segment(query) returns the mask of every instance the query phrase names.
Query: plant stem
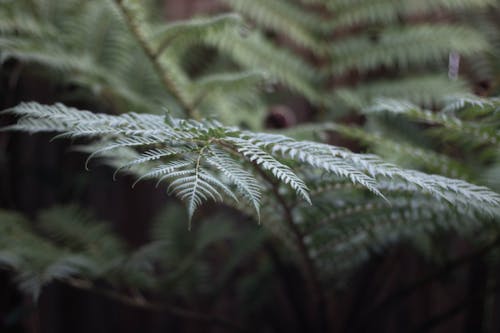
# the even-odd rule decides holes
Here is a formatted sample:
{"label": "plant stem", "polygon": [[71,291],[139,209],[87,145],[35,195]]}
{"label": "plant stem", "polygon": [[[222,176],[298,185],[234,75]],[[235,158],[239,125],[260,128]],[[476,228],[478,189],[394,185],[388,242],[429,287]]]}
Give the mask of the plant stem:
{"label": "plant stem", "polygon": [[218,326],[226,328],[236,332],[248,333],[250,330],[224,318],[196,312],[167,304],[153,303],[147,300],[143,297],[125,295],[115,291],[96,288],[90,281],[71,278],[61,281],[75,288],[93,292],[119,302],[123,304],[152,311],[169,313],[170,315],[186,319]]}
{"label": "plant stem", "polygon": [[125,0],[114,0],[114,1],[121,12],[130,31],[150,61],[154,68],[167,92],[173,95],[178,102],[187,118],[196,118],[197,114],[196,110],[191,105],[182,95],[177,86],[170,78],[159,61],[153,48],[147,40],[147,39],[140,30],[139,25],[136,21],[133,15],[123,2]]}
{"label": "plant stem", "polygon": [[255,168],[260,175],[271,185],[271,189],[275,197],[282,208],[284,216],[284,220],[295,238],[297,248],[304,266],[305,272],[305,277],[312,295],[313,306],[313,310],[316,315],[317,319],[315,322],[317,324],[316,331],[319,332],[326,332],[328,327],[327,314],[327,304],[325,296],[326,296],[320,281],[312,258],[310,257],[308,249],[304,241],[304,237],[294,220],[291,207],[287,203],[284,197],[279,192],[278,184],[263,171],[259,168],[255,166]]}

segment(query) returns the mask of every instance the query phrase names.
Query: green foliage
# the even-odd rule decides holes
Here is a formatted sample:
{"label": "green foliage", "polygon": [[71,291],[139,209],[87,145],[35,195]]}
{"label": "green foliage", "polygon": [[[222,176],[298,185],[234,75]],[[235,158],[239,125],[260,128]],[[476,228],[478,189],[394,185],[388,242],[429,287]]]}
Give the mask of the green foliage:
{"label": "green foliage", "polygon": [[[312,103],[328,110],[328,116],[336,116],[352,109],[358,110],[370,104],[373,98],[382,96],[408,99],[418,104],[433,105],[445,95],[468,92],[465,80],[451,81],[446,78],[446,62],[451,52],[464,57],[483,57],[490,46],[484,36],[467,24],[467,19],[460,20],[457,12],[475,12],[496,4],[495,0],[396,1],[390,0],[330,1],[314,0],[291,2],[282,0],[269,2],[262,0],[249,2],[241,0],[223,0],[234,9],[252,20],[265,31],[269,29],[286,38],[307,51],[308,62],[317,63],[307,70],[295,71],[306,85],[299,87],[294,80],[279,80],[304,96]],[[451,17],[455,17],[454,23],[424,19],[437,13],[446,13]],[[303,58],[297,55],[292,57],[283,55],[278,58],[291,62],[300,62]],[[379,72],[387,73],[391,80],[380,81],[376,79]],[[309,92],[310,85],[317,87],[315,93]],[[280,43],[281,48],[286,48],[291,43]]]}
{"label": "green foliage", "polygon": [[[231,225],[225,222],[206,220],[196,231],[188,232],[183,223],[175,223],[175,220],[185,220],[185,215],[173,204],[167,210],[158,216],[151,231],[151,241],[132,251],[126,249],[119,236],[109,228],[109,224],[96,222],[92,216],[73,206],[55,207],[39,213],[37,223],[31,224],[25,217],[11,212],[1,211],[0,266],[15,271],[16,281],[21,289],[35,298],[39,296],[41,289],[52,281],[60,281],[75,285],[80,281],[101,279],[114,288],[127,287],[140,288],[145,291],[154,290],[158,292],[175,290],[176,294],[207,294],[219,292],[221,288],[241,262],[258,248],[266,235],[260,230],[251,230],[242,234]],[[220,272],[210,271],[208,249],[221,244],[222,241],[235,241],[234,253],[227,255],[228,264]],[[243,236],[248,242],[237,241]]]}
{"label": "green foliage", "polygon": [[477,12],[472,15],[461,14],[466,19],[482,33],[486,38],[489,44],[488,52],[475,55],[467,64],[469,68],[469,75],[474,83],[478,84],[477,93],[482,95],[497,96],[500,92],[500,65],[497,60],[500,54],[500,28],[497,20],[500,10],[500,6],[496,5]]}
{"label": "green foliage", "polygon": [[[387,244],[407,239],[417,243],[426,239],[427,235],[454,232],[472,240],[479,239],[493,239],[498,233],[498,205],[491,217],[481,216],[461,205],[457,205],[454,212],[449,211],[443,201],[436,200],[420,193],[417,189],[398,182],[378,182],[378,188],[392,204],[390,208],[380,199],[361,195],[359,189],[349,183],[319,178],[310,186],[314,206],[298,213],[305,226],[304,233],[310,237],[310,248],[320,254],[318,258],[324,269],[330,270],[337,278],[342,271],[348,272],[355,266],[384,249]],[[313,124],[294,128],[286,133],[296,137],[305,137],[332,131],[360,142],[368,149],[380,153],[385,158],[398,164],[448,176],[464,178],[487,185],[498,190],[498,153],[499,149],[498,132],[499,124],[498,111],[499,103],[497,99],[486,99],[470,95],[447,97],[442,110],[435,112],[423,109],[407,101],[380,98],[373,106],[363,110],[368,119],[366,128],[333,123]],[[408,120],[410,125],[419,126],[419,130],[415,131],[401,125]]]}
{"label": "green foliage", "polygon": [[[442,141],[459,148],[462,156],[454,157],[450,156],[445,158],[459,160],[453,162],[455,171],[458,164],[469,168],[469,178],[476,177],[475,181],[481,182],[498,189],[495,184],[494,171],[497,167],[496,155],[498,156],[500,138],[498,110],[499,103],[497,99],[486,99],[473,96],[463,96],[455,98],[448,99],[443,109],[438,112],[423,109],[411,103],[404,101],[381,99],[372,107],[365,110],[367,114],[376,117],[383,114],[393,117],[408,119],[414,122],[433,126],[426,131],[421,131],[420,135],[424,137],[438,138]],[[407,154],[401,151],[400,155],[403,160]],[[477,170],[483,170],[480,172],[472,172]],[[450,163],[447,168],[451,168]]]}
{"label": "green foliage", "polygon": [[[62,105],[46,106],[30,102],[6,111],[21,116],[19,122],[6,129],[35,132],[44,131],[61,131],[60,137],[80,138],[84,136],[103,139],[83,149],[92,153],[89,158],[101,156],[119,171],[127,170],[137,176],[137,180],[156,179],[157,185],[164,181],[170,182],[166,192],[174,194],[186,203],[190,220],[198,207],[206,201],[211,200],[233,205],[244,213],[253,214],[297,251],[295,237],[289,234],[280,214],[276,214],[277,197],[268,190],[275,186],[288,185],[278,190],[290,200],[288,189],[309,204],[296,203],[290,211],[300,223],[300,228],[312,257],[319,270],[327,277],[334,273],[339,277],[391,243],[408,238],[415,239],[419,235],[436,233],[441,230],[452,230],[463,233],[491,225],[499,216],[500,196],[484,187],[478,186],[459,180],[402,169],[381,160],[374,155],[355,154],[345,149],[311,141],[296,141],[283,135],[251,132],[225,126],[213,121],[179,120],[168,115],[128,114],[113,116],[93,113],[66,107]],[[453,119],[412,111],[412,115],[425,115],[425,119],[437,119],[455,126]],[[391,102],[391,106],[398,105],[400,114],[408,104]],[[369,195],[362,190],[366,189],[379,196]],[[413,154],[414,150],[407,145],[407,153]],[[260,206],[262,199],[264,204],[262,213]]]}
{"label": "green foliage", "polygon": [[[320,279],[345,277],[368,258],[393,243],[407,240],[416,243],[433,235],[452,232],[466,236],[496,234],[500,215],[500,195],[485,186],[498,190],[499,101],[462,94],[444,103],[441,97],[469,90],[464,80],[451,80],[445,76],[445,61],[451,51],[467,57],[483,57],[490,46],[485,37],[459,19],[458,11],[483,9],[495,1],[481,0],[396,1],[390,0],[224,1],[257,26],[252,31],[236,13],[163,24],[154,21],[147,9],[134,0],[96,1],[15,0],[0,8],[0,60],[15,59],[30,69],[43,69],[66,83],[74,82],[92,99],[116,115],[86,111],[60,104],[23,103],[4,112],[19,119],[3,131],[60,132],[55,138],[69,138],[83,143],[77,148],[90,154],[86,164],[96,157],[115,169],[115,177],[123,171],[133,175],[137,181],[153,180],[186,204],[187,215],[173,208],[156,221],[149,241],[138,249],[128,250],[115,233],[74,208],[57,208],[39,215],[36,225],[21,216],[3,211],[0,217],[0,264],[16,272],[20,287],[37,297],[42,287],[54,279],[70,283],[102,279],[113,288],[128,287],[142,291],[160,291],[186,295],[220,293],[240,262],[261,246],[265,236],[258,227],[238,233],[224,212],[207,219],[204,213],[190,233],[181,221],[191,220],[202,205],[210,201],[232,206],[238,214],[262,223],[293,250],[311,290],[321,287]],[[265,133],[241,128],[259,128],[263,109],[269,105],[261,88],[278,83],[303,97],[330,118],[352,109],[361,110],[367,120],[365,128],[332,123],[313,124],[284,133]],[[332,130],[358,142],[378,155],[357,153],[329,144],[322,134]],[[224,252],[225,264],[215,273],[207,251],[220,247],[221,241],[231,241],[233,252]],[[453,20],[426,20],[436,13],[447,13]],[[198,64],[209,53],[215,58]],[[441,111],[429,110],[435,105],[444,105]],[[258,267],[259,274],[268,270]]]}
{"label": "green foliage", "polygon": [[94,279],[109,273],[124,256],[123,247],[120,240],[110,233],[104,225],[95,225],[89,224],[90,218],[73,207],[56,208],[41,215],[34,231],[24,217],[11,212],[1,211],[1,216],[0,261],[2,266],[16,270],[16,279],[21,289],[37,298],[43,286],[54,280],[67,279],[77,275],[84,275],[88,278]]}
{"label": "green foliage", "polygon": [[[10,2],[1,9],[0,42],[3,59],[14,57],[28,63],[36,63],[71,74],[72,80],[123,112],[131,109],[153,113],[165,104],[175,113],[184,109],[193,109],[205,116],[219,116],[234,124],[245,123],[255,128],[259,117],[254,117],[264,106],[261,94],[257,94],[255,88],[266,82],[278,82],[307,98],[312,104],[326,108],[331,115],[337,115],[351,108],[359,109],[367,105],[375,97],[400,97],[428,105],[440,100],[440,96],[468,91],[465,81],[449,82],[445,76],[445,62],[450,51],[465,56],[481,57],[489,47],[484,37],[463,23],[423,22],[413,23],[413,16],[449,11],[452,16],[457,10],[478,10],[495,2],[486,0],[423,2],[404,1],[396,3],[387,0],[363,1],[347,4],[341,1],[312,1],[313,5],[278,1],[226,1],[233,9],[257,23],[257,29],[250,31],[241,18],[233,13],[209,18],[200,18],[164,25],[155,23],[133,2],[120,2],[125,11],[120,12],[110,1],[71,1],[61,5],[54,1],[20,1]],[[219,72],[192,78],[182,63],[201,46],[215,48],[221,56],[229,57],[239,68],[219,68]],[[285,45],[265,37],[260,27],[282,34],[313,55],[313,61],[300,56]],[[392,73],[390,81],[379,81],[371,78],[379,69]],[[245,85],[246,89],[223,91],[228,79]],[[240,76],[240,69],[247,70],[253,77]],[[139,33],[139,44],[132,35]],[[318,14],[318,7],[325,10]],[[234,109],[240,110],[235,117]]]}
{"label": "green foliage", "polygon": [[[263,105],[255,89],[266,79],[259,71],[250,71],[245,74],[226,65],[217,72],[191,78],[182,62],[194,47],[209,46],[218,41],[231,31],[244,29],[243,21],[236,15],[232,14],[206,19],[198,19],[164,25],[149,22],[146,13],[138,6],[128,2],[119,7],[111,1],[27,1],[8,1],[0,10],[0,62],[13,58],[25,64],[42,66],[64,82],[77,84],[86,95],[97,97],[98,101],[121,112],[132,109],[141,112],[156,113],[165,105],[179,116],[188,107],[203,115],[224,117],[229,123],[238,124],[244,122],[247,126],[256,127],[261,116]],[[231,84],[242,89],[224,90]],[[241,110],[234,114],[233,109]]]}
{"label": "green foliage", "polygon": [[[21,117],[17,124],[10,126],[5,129],[28,131],[32,133],[43,131],[61,131],[60,137],[78,138],[83,137],[105,138],[89,158],[99,155],[110,157],[121,156],[120,150],[136,148],[135,158],[126,157],[120,168],[126,167],[139,175],[138,180],[150,178],[157,179],[157,185],[165,180],[170,182],[166,192],[173,193],[186,203],[190,220],[198,207],[207,200],[237,202],[240,198],[252,205],[259,215],[258,204],[263,181],[255,178],[263,175],[275,178],[280,183],[287,185],[310,204],[308,189],[303,180],[290,167],[298,163],[343,178],[360,185],[383,197],[377,186],[377,180],[382,177],[391,179],[396,177],[424,191],[445,199],[451,203],[469,206],[484,211],[489,211],[488,207],[495,207],[500,201],[498,195],[483,188],[457,180],[400,169],[379,159],[373,155],[354,154],[345,149],[310,141],[296,141],[286,136],[243,131],[233,127],[226,127],[215,121],[200,122],[146,114],[126,114],[119,116],[100,114],[69,108],[61,104],[46,106],[34,103],[26,103],[6,111]],[[221,160],[230,161],[222,166]],[[140,155],[136,149],[146,151]]]}

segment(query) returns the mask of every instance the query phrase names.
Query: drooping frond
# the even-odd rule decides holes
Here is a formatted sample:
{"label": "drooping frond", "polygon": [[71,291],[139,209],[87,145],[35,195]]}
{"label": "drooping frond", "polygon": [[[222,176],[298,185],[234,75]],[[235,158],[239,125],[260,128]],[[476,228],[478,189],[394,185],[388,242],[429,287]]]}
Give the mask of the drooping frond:
{"label": "drooping frond", "polygon": [[356,140],[372,149],[377,154],[387,160],[404,167],[415,167],[422,168],[425,172],[435,173],[454,178],[469,179],[472,171],[458,161],[446,155],[408,141],[396,140],[386,137],[381,134],[376,132],[372,132],[357,126],[350,126],[337,123],[326,123],[322,124],[309,124],[299,126],[285,132],[294,137],[300,137],[309,136],[312,140],[310,133],[318,134],[330,132],[336,132],[345,137]]}
{"label": "drooping frond", "polygon": [[236,146],[238,153],[240,153],[250,161],[265,170],[269,170],[279,181],[289,185],[304,199],[310,203],[310,199],[308,193],[308,189],[304,182],[299,178],[295,174],[288,166],[283,164],[270,154],[253,143],[239,138],[230,138],[229,140]]}
{"label": "drooping frond", "polygon": [[376,202],[360,204],[344,203],[333,209],[323,221],[323,227],[319,227],[312,237],[318,242],[311,246],[314,250],[316,262],[325,275],[337,275],[342,272],[347,273],[377,253],[381,253],[387,246],[398,242],[415,240],[440,231],[452,231],[465,233],[481,226],[477,221],[482,221],[483,226],[491,225],[491,221],[486,221],[466,211],[462,211],[451,213],[445,206],[427,199],[414,198],[393,200],[393,206],[389,209]]}
{"label": "drooping frond", "polygon": [[260,219],[260,214],[259,212],[262,186],[259,183],[250,172],[246,170],[238,163],[231,158],[225,151],[218,149],[211,149],[211,154],[207,159],[207,163],[216,167],[225,176],[229,178],[229,180],[237,186],[239,190],[247,199],[252,205]]}
{"label": "drooping frond", "polygon": [[290,138],[284,136],[267,134],[256,135],[256,144],[271,147],[272,152],[279,153],[283,156],[299,160],[299,161],[320,169],[326,170],[338,176],[350,179],[353,183],[357,183],[369,189],[377,195],[382,195],[377,189],[375,179],[371,177],[353,165],[354,159],[350,159],[356,155],[344,149],[308,141],[297,142]]}
{"label": "drooping frond", "polygon": [[482,208],[470,209],[462,204],[457,205],[455,210],[449,211],[446,198],[437,199],[432,195],[424,193],[418,186],[396,178],[392,180],[379,180],[378,187],[386,196],[387,201],[377,197],[366,195],[366,191],[361,186],[350,183],[337,177],[326,177],[322,175],[314,175],[305,170],[309,176],[312,199],[315,204],[311,207],[304,205],[297,207],[295,213],[311,255],[320,272],[326,277],[338,277],[347,274],[374,255],[384,250],[390,245],[396,243],[417,241],[422,238],[443,232],[450,233],[458,233],[466,237],[474,237],[479,230],[489,230],[497,227],[500,206],[493,207],[490,216],[479,213]]}
{"label": "drooping frond", "polygon": [[[308,187],[292,168],[300,165],[328,173],[362,186],[382,197],[382,193],[378,188],[378,179],[398,179],[417,187],[421,191],[446,200],[453,205],[465,206],[486,213],[494,214],[500,199],[499,195],[485,188],[454,179],[402,169],[383,161],[375,155],[356,154],[344,149],[329,145],[310,141],[296,141],[286,136],[242,131],[234,127],[225,127],[214,121],[199,122],[145,114],[128,114],[113,116],[82,111],[61,105],[45,106],[34,103],[25,103],[7,111],[21,117],[18,124],[5,128],[10,130],[41,131],[61,131],[63,137],[104,137],[107,145],[96,150],[107,158],[120,149],[131,148],[143,150],[145,155],[135,154],[130,160],[122,161],[122,166],[142,171],[138,179],[155,178],[160,182],[166,179],[170,184],[168,189],[188,204],[189,217],[206,200],[224,201],[225,196],[236,201],[240,198],[248,202],[257,210],[259,197],[258,182],[263,173],[275,178],[278,183],[286,184],[298,195],[309,202]],[[238,164],[248,166],[248,171],[236,168]]]}

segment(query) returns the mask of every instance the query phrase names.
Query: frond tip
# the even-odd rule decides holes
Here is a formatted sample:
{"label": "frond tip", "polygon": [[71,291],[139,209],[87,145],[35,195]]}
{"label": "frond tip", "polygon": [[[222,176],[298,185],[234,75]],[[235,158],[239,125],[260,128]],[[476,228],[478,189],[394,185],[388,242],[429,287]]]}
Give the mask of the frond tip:
{"label": "frond tip", "polygon": [[186,202],[190,220],[198,207],[207,201],[226,202],[233,203],[242,201],[248,204],[258,216],[262,189],[266,181],[273,178],[276,183],[266,185],[284,185],[307,202],[311,203],[307,183],[296,173],[304,166],[314,172],[330,174],[367,189],[383,198],[381,183],[393,179],[407,183],[418,191],[432,195],[460,208],[466,207],[482,213],[498,214],[500,195],[487,189],[458,180],[402,169],[383,161],[375,155],[356,154],[342,148],[310,141],[297,141],[282,135],[257,133],[224,126],[217,122],[186,120],[154,115],[133,113],[116,116],[98,114],[66,107],[61,104],[49,106],[32,103],[24,103],[7,111],[21,117],[17,124],[4,128],[4,130],[20,130],[33,132],[58,131],[65,137],[84,137],[103,138],[99,147],[90,146],[95,155],[106,157],[109,164],[139,176],[136,182],[146,179],[156,179],[158,184],[164,181],[169,181],[168,191]]}

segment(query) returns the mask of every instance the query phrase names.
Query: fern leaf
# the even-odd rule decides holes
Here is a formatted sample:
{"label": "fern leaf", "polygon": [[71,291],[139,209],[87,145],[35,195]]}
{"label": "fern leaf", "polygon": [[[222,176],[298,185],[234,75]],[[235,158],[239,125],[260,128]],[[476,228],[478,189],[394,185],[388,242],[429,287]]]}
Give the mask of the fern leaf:
{"label": "fern leaf", "polygon": [[261,141],[260,145],[272,147],[272,153],[278,152],[285,156],[295,159],[319,169],[350,179],[352,182],[360,184],[369,189],[374,193],[383,197],[382,193],[376,188],[376,181],[372,178],[359,170],[348,161],[349,157],[353,156],[349,151],[335,147],[321,144],[309,141],[305,141],[297,142],[284,136],[274,135],[262,135],[257,137]]}
{"label": "fern leaf", "polygon": [[[126,166],[141,166],[137,182],[146,178],[157,178],[158,184],[165,180],[170,181],[169,189],[187,203],[190,218],[201,203],[208,200],[223,201],[222,194],[234,201],[238,201],[238,195],[250,201],[255,208],[258,204],[259,192],[255,177],[234,166],[247,160],[261,171],[269,172],[280,183],[286,184],[310,204],[307,185],[290,167],[296,165],[309,166],[316,170],[327,172],[360,185],[383,197],[378,187],[380,179],[402,180],[422,191],[446,200],[455,206],[464,206],[494,214],[494,207],[500,203],[500,196],[485,188],[461,181],[399,168],[373,155],[353,153],[347,150],[325,144],[308,141],[296,141],[286,136],[242,131],[233,127],[225,127],[216,122],[201,122],[149,115],[128,114],[117,116],[92,114],[61,106],[47,107],[36,104],[23,104],[9,111],[22,116],[19,122],[31,121],[30,130],[36,131],[39,123],[41,132],[52,129],[65,131],[73,136],[116,136],[104,149],[97,149],[109,158],[115,156]],[[120,149],[130,152],[131,147],[142,149],[167,149],[158,155],[156,150],[152,155],[124,154]],[[236,185],[236,193],[227,186],[227,180]],[[205,166],[213,166],[220,174],[214,174]],[[229,149],[232,154],[220,153]],[[162,161],[163,156],[170,161]]]}
{"label": "fern leaf", "polygon": [[[452,52],[456,52],[462,55],[469,55],[487,49],[487,42],[476,31],[459,26],[431,24],[433,25],[416,25],[405,28],[392,28],[387,31],[381,31],[379,39],[375,43],[367,36],[357,36],[337,42],[330,51],[333,58],[331,71],[337,75],[351,69],[356,69],[362,71],[367,71],[383,66],[396,67],[406,69],[410,67],[434,63],[439,59],[445,59]],[[425,50],[420,45],[426,45]]]}
{"label": "fern leaf", "polygon": [[172,23],[164,26],[153,33],[152,39],[154,43],[158,44],[155,54],[158,56],[175,40],[182,40],[182,46],[184,47],[194,42],[201,42],[207,35],[220,33],[224,30],[230,28],[237,28],[241,27],[242,23],[241,17],[236,14],[223,14],[218,16],[208,18],[194,19]]}
{"label": "fern leaf", "polygon": [[268,73],[271,80],[283,83],[291,89],[303,95],[309,99],[314,103],[319,104],[323,103],[320,94],[312,87],[317,80],[317,74],[315,69],[302,59],[298,57],[288,50],[279,48],[265,40],[261,34],[257,33],[251,33],[243,39],[239,33],[231,31],[217,36],[208,36],[206,42],[207,44],[216,47],[233,58],[238,63],[242,66],[247,69],[260,71]]}
{"label": "fern leaf", "polygon": [[199,166],[194,166],[196,167],[183,174],[179,173],[174,173],[167,176],[167,178],[175,178],[170,184],[167,191],[175,193],[180,199],[186,202],[188,211],[189,224],[189,228],[191,228],[191,221],[195,211],[204,201],[211,200],[222,202],[223,198],[219,192],[220,191],[228,195],[237,202],[236,197],[230,189],[224,184]]}
{"label": "fern leaf", "polygon": [[363,144],[373,148],[376,153],[385,159],[403,167],[413,166],[417,165],[423,167],[426,172],[437,173],[449,177],[467,179],[471,179],[471,171],[455,159],[409,142],[387,138],[378,133],[372,133],[362,128],[334,123],[326,123],[322,124],[309,124],[298,126],[285,132],[295,137],[299,136],[303,137],[306,136],[311,137],[310,133],[319,134],[317,133],[332,131],[337,132],[348,138],[358,140]]}
{"label": "fern leaf", "polygon": [[309,30],[310,27],[315,27],[315,23],[321,22],[321,19],[312,13],[306,12],[299,6],[282,0],[275,0],[271,2],[263,0],[255,0],[251,3],[244,0],[223,0],[229,5],[237,11],[259,22],[262,26],[273,29],[279,32],[286,32],[289,37],[299,45],[305,46],[309,48],[318,50],[320,44],[313,34]]}
{"label": "fern leaf", "polygon": [[230,138],[230,141],[234,143],[238,147],[238,151],[251,162],[252,162],[266,170],[269,170],[278,180],[283,182],[288,185],[297,192],[298,195],[311,204],[311,202],[308,193],[308,189],[304,182],[287,166],[278,161],[271,155],[254,145],[252,145],[242,139]]}
{"label": "fern leaf", "polygon": [[119,172],[124,169],[128,169],[135,166],[156,160],[171,156],[176,155],[182,152],[182,150],[171,148],[158,148],[152,149],[146,151],[136,158],[131,161],[124,164],[117,168],[114,173],[113,178],[114,180]]}
{"label": "fern leaf", "polygon": [[217,149],[211,149],[211,154],[207,158],[207,163],[214,165],[219,170],[232,182],[253,207],[258,216],[260,222],[260,203],[262,186],[257,181],[252,174],[245,170],[237,163],[224,151]]}
{"label": "fern leaf", "polygon": [[500,132],[494,128],[480,126],[476,123],[471,121],[464,121],[448,112],[440,112],[436,113],[428,110],[423,110],[419,107],[407,101],[391,99],[378,99],[373,106],[365,109],[366,114],[375,113],[387,113],[406,116],[411,119],[427,123],[441,125],[452,133],[458,134],[457,137],[463,137],[463,134],[466,133],[475,140],[480,143],[484,143],[495,144],[500,141]]}
{"label": "fern leaf", "polygon": [[475,8],[482,8],[494,3],[494,0],[472,0],[468,1],[456,0],[424,0],[420,1],[404,0],[396,3],[392,0],[381,0],[371,1],[367,0],[355,1],[336,1],[314,0],[305,0],[309,3],[323,4],[332,12],[337,14],[337,19],[331,27],[338,29],[347,28],[355,26],[397,22],[402,16],[407,17],[418,15],[424,15],[443,10],[455,11],[458,10],[471,10]]}
{"label": "fern leaf", "polygon": [[352,108],[359,110],[367,108],[372,105],[375,99],[382,98],[398,98],[408,100],[419,105],[431,106],[440,103],[443,96],[467,93],[466,83],[460,80],[451,81],[446,76],[440,75],[422,75],[420,76],[410,76],[406,78],[398,80],[380,80],[361,84],[355,88],[341,88],[336,91],[334,101],[339,102]]}
{"label": "fern leaf", "polygon": [[148,172],[142,175],[136,180],[132,186],[133,187],[138,183],[144,179],[159,178],[157,185],[166,178],[170,176],[175,170],[180,169],[186,168],[191,166],[193,162],[190,160],[177,160],[166,164],[160,165]]}

